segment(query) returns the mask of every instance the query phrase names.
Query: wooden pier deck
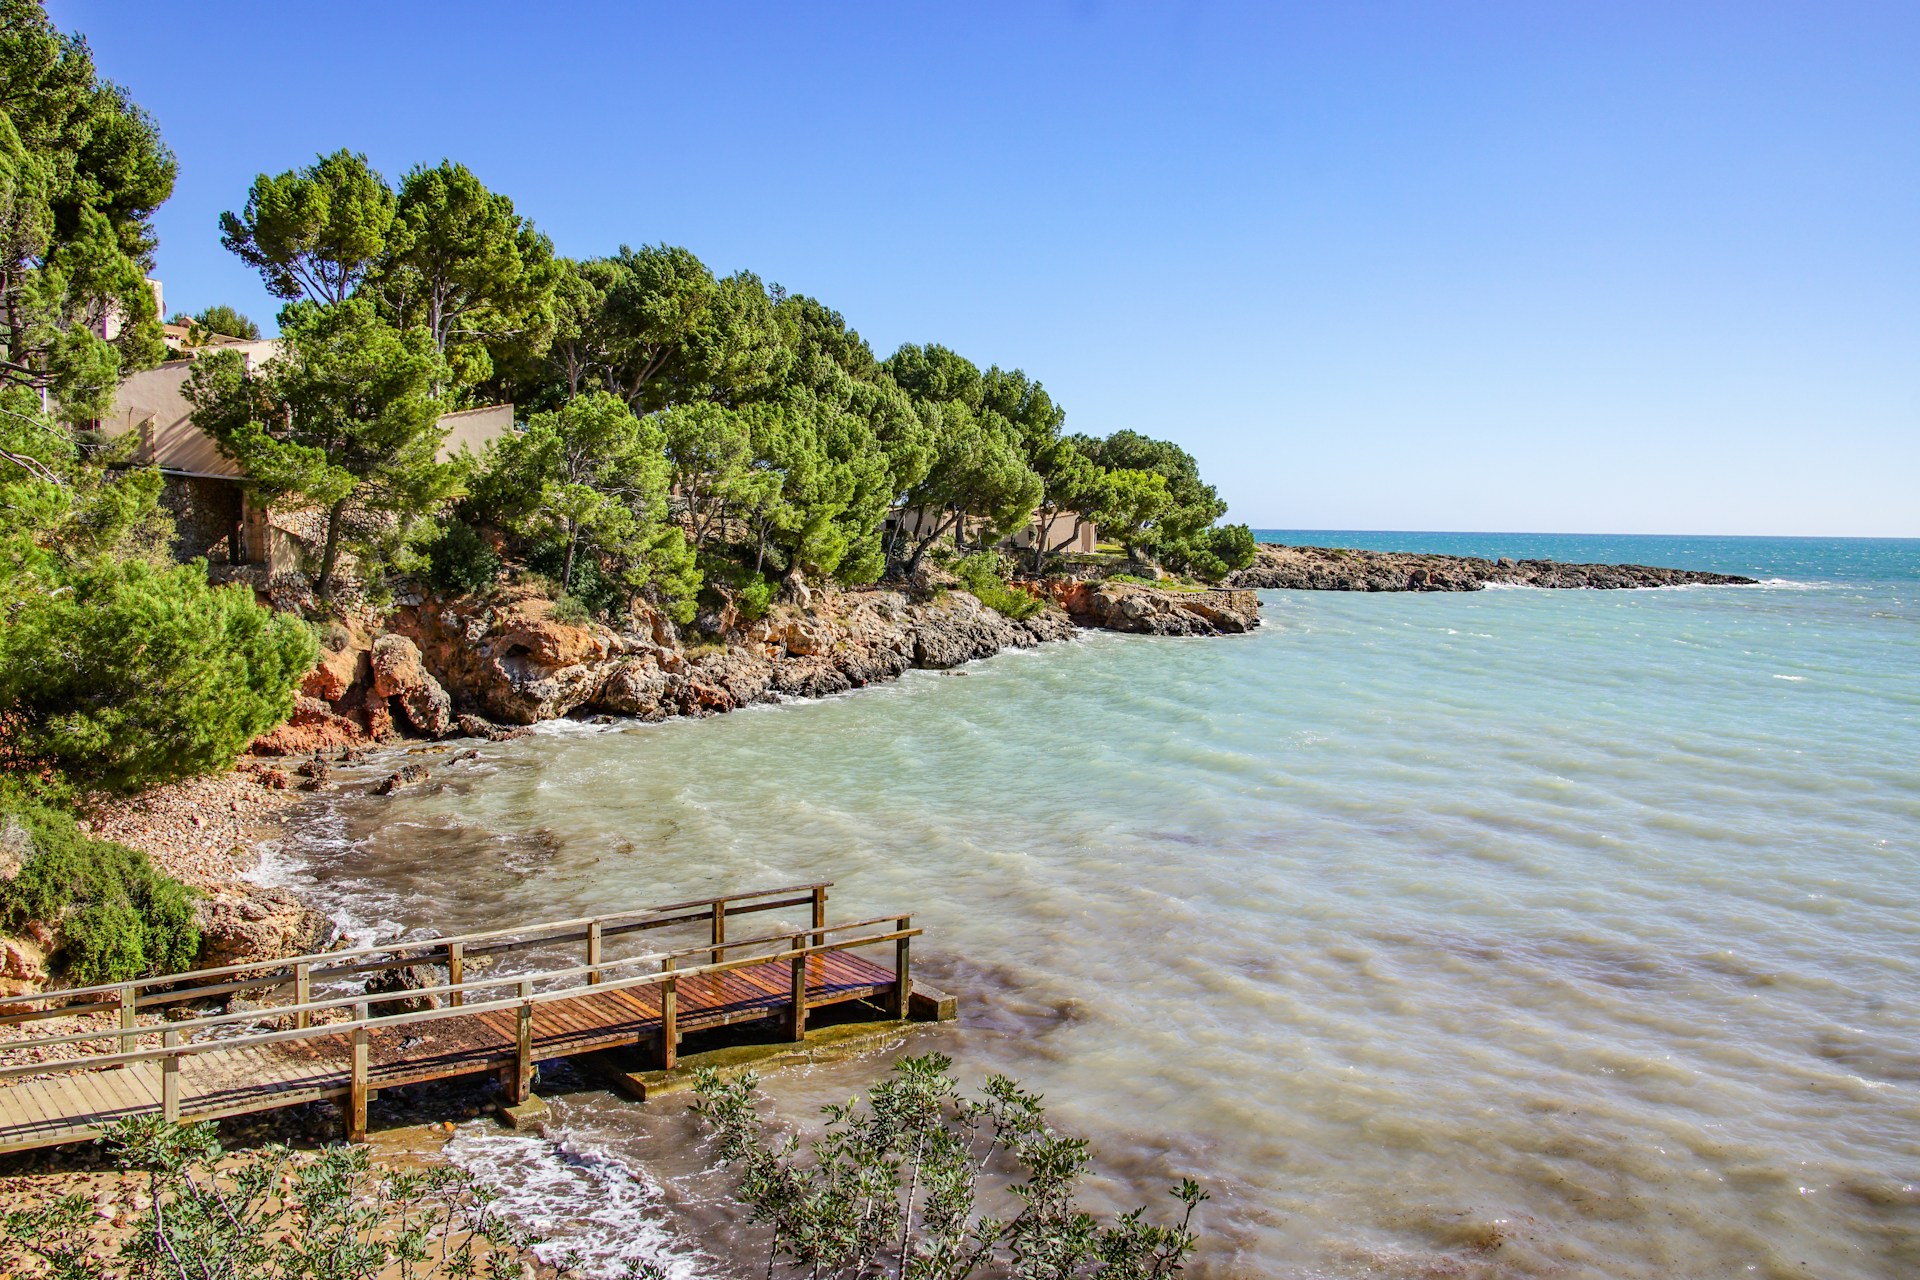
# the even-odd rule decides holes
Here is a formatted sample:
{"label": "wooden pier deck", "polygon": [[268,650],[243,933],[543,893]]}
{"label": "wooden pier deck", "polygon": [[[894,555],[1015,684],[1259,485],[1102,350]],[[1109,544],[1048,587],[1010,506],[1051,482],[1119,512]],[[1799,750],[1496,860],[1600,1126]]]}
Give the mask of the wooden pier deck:
{"label": "wooden pier deck", "polygon": [[[47,1046],[107,1045],[115,1051],[0,1069],[0,1152],[92,1139],[111,1121],[149,1111],[191,1121],[258,1112],[323,1098],[345,1099],[348,1137],[364,1138],[368,1096],[379,1088],[477,1073],[498,1073],[510,1103],[525,1101],[537,1062],[628,1045],[649,1045],[670,1071],[685,1033],[739,1023],[771,1022],[785,1040],[804,1039],[808,1010],[852,1001],[878,1000],[892,1017],[906,1018],[916,1004],[909,968],[910,915],[829,924],[825,918],[826,883],[646,908],[604,916],[400,943],[18,998],[28,1008],[0,1017],[0,1024],[20,1024],[76,1012],[114,1020],[102,1029],[32,1039]],[[729,938],[728,923],[738,915],[808,908],[805,927]],[[697,927],[707,936],[698,944],[618,956],[616,941],[675,927]],[[397,992],[368,989],[368,978],[397,970],[424,986]],[[139,1023],[138,1014],[159,1008],[193,1015],[157,1025]],[[891,966],[851,952],[874,946],[892,949]],[[203,1012],[238,998],[249,1006],[237,1012]],[[470,980],[465,972],[485,967],[504,971]],[[566,953],[584,946],[584,964]]]}

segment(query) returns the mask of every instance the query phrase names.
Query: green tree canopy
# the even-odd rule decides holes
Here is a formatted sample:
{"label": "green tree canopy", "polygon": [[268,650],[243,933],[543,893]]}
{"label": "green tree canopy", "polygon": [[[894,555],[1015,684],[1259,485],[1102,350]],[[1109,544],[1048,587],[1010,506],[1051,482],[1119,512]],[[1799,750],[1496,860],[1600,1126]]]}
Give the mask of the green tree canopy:
{"label": "green tree canopy", "polygon": [[669,469],[665,434],[658,420],[638,418],[622,400],[607,392],[589,392],[554,411],[533,415],[525,431],[500,440],[491,448],[484,473],[475,481],[469,504],[487,519],[535,542],[562,546],[562,590],[571,590],[583,555],[608,568],[632,592],[652,587],[657,598],[681,622],[690,617],[699,582],[691,548],[668,514]]}
{"label": "green tree canopy", "polygon": [[0,0],[0,341],[0,381],[52,394],[66,419],[77,422],[104,415],[122,373],[156,364],[164,357],[156,302],[145,277],[153,261],[152,213],[171,195],[177,165],[150,118],[121,88],[98,78],[85,40],[58,32],[34,0]]}
{"label": "green tree canopy", "polygon": [[261,337],[260,328],[256,323],[233,307],[226,304],[212,304],[191,317],[175,316],[172,323],[186,323],[193,331],[196,344],[205,340],[205,335],[216,335],[252,341]]}
{"label": "green tree canopy", "polygon": [[386,519],[405,524],[441,503],[458,489],[460,470],[436,457],[445,436],[438,422],[443,405],[434,388],[445,380],[445,368],[424,328],[398,330],[381,318],[368,298],[354,297],[334,305],[296,304],[285,311],[279,355],[250,374],[238,352],[215,352],[197,359],[185,386],[196,424],[245,469],[250,485],[268,498],[293,496],[327,509],[326,533],[315,588],[323,597],[331,591],[337,556],[351,516],[363,530]]}
{"label": "green tree canopy", "polygon": [[347,300],[379,263],[386,249],[395,214],[395,196],[379,173],[372,169],[365,155],[342,149],[305,167],[273,176],[257,175],[241,213],[226,212],[221,216],[222,244],[259,272],[270,293],[288,300],[304,299],[331,304]]}
{"label": "green tree canopy", "polygon": [[509,197],[489,191],[464,165],[444,160],[438,166],[413,168],[402,181],[384,255],[372,284],[400,325],[425,327],[438,350],[461,369],[463,381],[477,384],[493,374],[488,344],[518,338],[541,346],[553,320],[549,313],[555,281],[551,241],[517,213]]}

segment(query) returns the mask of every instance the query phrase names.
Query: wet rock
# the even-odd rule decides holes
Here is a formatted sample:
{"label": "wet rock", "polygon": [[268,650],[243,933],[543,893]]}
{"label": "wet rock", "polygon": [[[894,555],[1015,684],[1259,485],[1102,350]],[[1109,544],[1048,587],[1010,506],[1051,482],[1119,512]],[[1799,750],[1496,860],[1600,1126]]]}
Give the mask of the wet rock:
{"label": "wet rock", "polygon": [[525,735],[528,730],[526,726],[507,727],[495,724],[478,715],[463,714],[457,717],[457,724],[461,733],[466,736],[482,738],[491,741],[509,741]]}
{"label": "wet rock", "polygon": [[373,794],[384,796],[390,795],[403,787],[424,781],[430,776],[430,771],[426,766],[416,763],[410,763],[396,771],[374,787]]}

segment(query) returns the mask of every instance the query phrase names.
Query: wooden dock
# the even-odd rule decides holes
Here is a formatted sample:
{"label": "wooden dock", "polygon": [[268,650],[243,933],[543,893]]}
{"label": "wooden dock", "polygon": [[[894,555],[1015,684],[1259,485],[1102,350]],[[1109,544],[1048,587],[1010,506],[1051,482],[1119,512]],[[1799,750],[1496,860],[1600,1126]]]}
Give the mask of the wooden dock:
{"label": "wooden dock", "polygon": [[[735,1024],[768,1022],[785,1041],[804,1040],[809,1010],[854,1001],[877,1001],[891,1018],[951,1016],[951,1003],[913,990],[909,960],[913,920],[904,915],[828,923],[826,882],[652,907],[588,918],[410,941],[14,998],[0,1024],[19,1024],[79,1013],[108,1022],[99,1029],[30,1040],[90,1055],[0,1069],[0,1153],[91,1139],[115,1119],[152,1111],[177,1120],[209,1119],[269,1110],[324,1098],[344,1099],[348,1138],[365,1138],[368,1096],[379,1088],[472,1074],[497,1073],[511,1105],[526,1101],[537,1062],[631,1045],[651,1046],[661,1068],[671,1071],[684,1034]],[[802,928],[728,933],[739,916],[799,909],[809,917]],[[698,944],[634,949],[674,928],[700,930]],[[412,984],[406,991],[381,990],[382,975],[399,972]],[[888,965],[852,952],[874,948],[893,951]],[[141,1024],[140,1013],[166,1012],[162,1025]]]}

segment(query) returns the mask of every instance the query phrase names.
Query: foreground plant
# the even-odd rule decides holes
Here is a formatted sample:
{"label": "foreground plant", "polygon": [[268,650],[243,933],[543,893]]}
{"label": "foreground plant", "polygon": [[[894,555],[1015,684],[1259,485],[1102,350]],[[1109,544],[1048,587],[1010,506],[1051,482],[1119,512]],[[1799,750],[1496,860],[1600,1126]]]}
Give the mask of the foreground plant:
{"label": "foreground plant", "polygon": [[750,1071],[728,1081],[708,1068],[695,1072],[696,1111],[712,1134],[720,1160],[755,1222],[769,1228],[767,1275],[780,1265],[815,1279],[889,1274],[902,1280],[954,1280],[977,1275],[1116,1280],[1156,1280],[1179,1272],[1197,1244],[1191,1217],[1207,1195],[1189,1178],[1172,1191],[1183,1210],[1172,1225],[1149,1223],[1144,1208],[1104,1223],[1075,1203],[1079,1181],[1091,1158],[1087,1140],[1059,1135],[1048,1126],[1041,1098],[1003,1076],[989,1077],[979,1098],[963,1097],[944,1054],[900,1059],[891,1078],[873,1089],[866,1103],[828,1106],[824,1132],[803,1147],[796,1137],[770,1137],[752,1099],[759,1079]]}
{"label": "foreground plant", "polygon": [[531,1242],[511,1229],[491,1208],[491,1195],[466,1175],[449,1167],[404,1172],[375,1166],[367,1147],[329,1147],[304,1160],[279,1144],[244,1153],[225,1164],[213,1123],[182,1126],[143,1116],[115,1124],[106,1136],[127,1166],[147,1171],[147,1188],[131,1229],[116,1249],[98,1239],[93,1200],[81,1194],[0,1216],[0,1274],[34,1280],[106,1280],[110,1275],[153,1280],[451,1280],[521,1275],[520,1257]]}

